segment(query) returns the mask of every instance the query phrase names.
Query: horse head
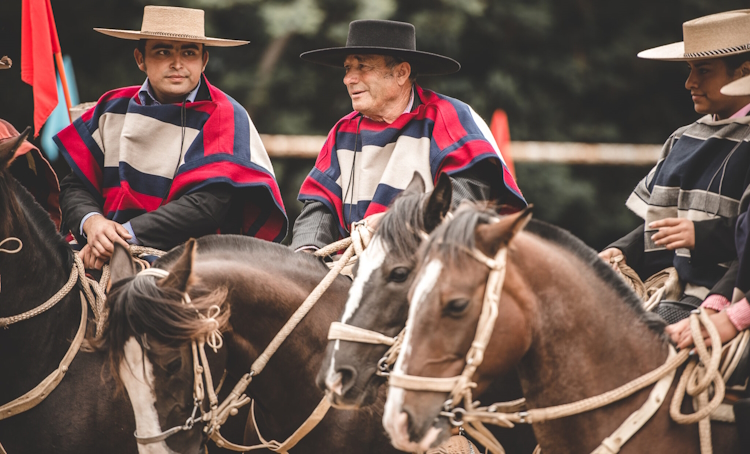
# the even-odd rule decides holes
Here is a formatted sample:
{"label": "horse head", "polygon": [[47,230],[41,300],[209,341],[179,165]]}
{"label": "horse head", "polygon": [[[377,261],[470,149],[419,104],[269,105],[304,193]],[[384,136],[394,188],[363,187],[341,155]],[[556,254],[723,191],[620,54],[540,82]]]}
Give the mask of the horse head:
{"label": "horse head", "polygon": [[[455,377],[461,374],[466,364],[467,353],[473,345],[483,303],[490,267],[475,257],[495,257],[501,249],[514,249],[514,239],[530,219],[531,209],[500,218],[495,211],[464,205],[454,214],[454,218],[438,227],[420,252],[419,267],[409,293],[409,311],[405,337],[391,379],[399,375],[442,378]],[[449,397],[449,391],[418,391],[390,385],[383,421],[395,447],[412,452],[422,452],[441,443],[450,435],[448,418],[438,417]],[[495,373],[508,373],[527,350],[531,341],[525,309],[510,296],[503,294],[501,307],[504,329],[493,332],[493,343],[505,345],[503,351],[485,360],[484,368],[491,367]],[[509,265],[506,286],[511,285],[516,278]],[[481,388],[488,384],[489,379],[473,376]]]}
{"label": "horse head", "polygon": [[[452,196],[452,186],[448,176],[442,173],[432,193],[425,194],[425,183],[419,174],[415,173],[411,182],[393,203],[381,221],[371,243],[358,260],[358,266],[341,321],[346,324],[381,333],[389,337],[395,337],[404,327],[408,311],[407,292],[414,278],[415,255],[425,236],[439,225],[450,208]],[[377,365],[388,349],[388,345],[383,345],[337,340],[331,340],[317,379],[318,387],[331,391],[332,400],[337,406],[356,407],[370,404],[376,399],[378,387],[384,382]]]}
{"label": "horse head", "polygon": [[[230,311],[224,303],[227,293],[225,288],[207,289],[194,273],[196,242],[192,239],[187,242],[177,260],[166,264],[168,272],[135,273],[136,267],[128,252],[118,245],[111,259],[112,284],[107,301],[109,312],[100,347],[109,353],[110,368],[118,383],[126,389],[135,413],[139,453],[199,453],[204,441],[200,421],[201,414],[208,409],[207,393],[200,397],[197,386],[205,390],[208,386],[194,361],[196,354],[194,343],[202,343],[217,330],[226,330]],[[209,350],[207,354],[213,383],[219,383],[226,363],[226,348],[214,354]]]}
{"label": "horse head", "polygon": [[0,241],[9,236],[12,229],[11,223],[21,218],[20,210],[14,196],[17,185],[9,169],[15,158],[16,152],[31,132],[31,128],[28,126],[24,132],[17,136],[0,140]]}

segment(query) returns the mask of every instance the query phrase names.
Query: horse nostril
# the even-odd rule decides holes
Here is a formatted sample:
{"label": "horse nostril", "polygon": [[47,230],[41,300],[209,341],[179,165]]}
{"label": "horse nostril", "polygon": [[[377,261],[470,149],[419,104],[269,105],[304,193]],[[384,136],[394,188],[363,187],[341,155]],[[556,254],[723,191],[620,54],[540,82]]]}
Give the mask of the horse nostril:
{"label": "horse nostril", "polygon": [[344,395],[354,386],[357,376],[357,372],[355,368],[348,366],[342,366],[337,369],[337,374],[341,376],[340,385],[341,383],[340,395]]}

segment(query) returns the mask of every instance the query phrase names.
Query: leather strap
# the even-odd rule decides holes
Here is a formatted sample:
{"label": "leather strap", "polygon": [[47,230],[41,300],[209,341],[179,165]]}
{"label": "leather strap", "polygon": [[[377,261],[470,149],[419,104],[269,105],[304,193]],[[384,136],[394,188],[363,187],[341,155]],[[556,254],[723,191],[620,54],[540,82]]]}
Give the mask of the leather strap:
{"label": "leather strap", "polygon": [[259,430],[255,416],[255,402],[251,402],[251,408],[250,412],[256,432],[262,444],[250,446],[245,446],[233,443],[225,439],[217,429],[211,433],[210,437],[216,444],[220,448],[226,449],[239,452],[251,451],[261,449],[267,449],[282,454],[287,454],[289,450],[298,444],[309,432],[313,430],[324,417],[331,406],[330,400],[326,394],[320,402],[303,424],[289,437],[284,441],[280,443],[274,440],[268,441],[262,436]]}
{"label": "leather strap", "polygon": [[40,383],[34,388],[18,398],[0,407],[0,421],[33,408],[44,400],[57,386],[61,382],[68,370],[68,368],[79,350],[85,336],[87,319],[87,303],[83,293],[79,291],[80,295],[82,309],[81,320],[78,331],[67,352],[57,368]]}
{"label": "leather strap", "polygon": [[395,343],[395,339],[374,331],[364,329],[359,327],[338,322],[332,322],[328,334],[328,340],[340,340],[379,345],[386,345],[391,346]]}
{"label": "leather strap", "polygon": [[[623,445],[633,437],[650,419],[658,410],[665,400],[674,378],[677,369],[673,369],[671,373],[665,376],[656,383],[647,400],[641,407],[630,415],[610,436],[603,440],[599,447],[592,451],[592,454],[615,454],[619,452]],[[675,350],[670,345],[670,353],[669,358],[675,356]]]}
{"label": "leather strap", "polygon": [[430,377],[406,375],[393,372],[389,377],[388,384],[391,387],[396,387],[411,390],[415,390],[433,392],[443,392],[447,393],[453,390],[460,377],[461,376],[447,377]]}

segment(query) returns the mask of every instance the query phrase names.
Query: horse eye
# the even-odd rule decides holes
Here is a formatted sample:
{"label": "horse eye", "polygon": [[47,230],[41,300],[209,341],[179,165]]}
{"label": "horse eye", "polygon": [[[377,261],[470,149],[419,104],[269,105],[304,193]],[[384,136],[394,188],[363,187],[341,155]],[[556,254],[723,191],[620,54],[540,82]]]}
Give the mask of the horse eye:
{"label": "horse eye", "polygon": [[447,314],[452,315],[459,315],[465,311],[469,304],[469,299],[453,299],[445,306],[444,310]]}
{"label": "horse eye", "polygon": [[165,370],[169,376],[176,374],[181,368],[182,364],[182,359],[179,357],[168,363]]}
{"label": "horse eye", "polygon": [[388,282],[394,282],[399,283],[403,282],[407,279],[409,275],[411,270],[406,267],[398,267],[393,269],[390,273],[388,277]]}

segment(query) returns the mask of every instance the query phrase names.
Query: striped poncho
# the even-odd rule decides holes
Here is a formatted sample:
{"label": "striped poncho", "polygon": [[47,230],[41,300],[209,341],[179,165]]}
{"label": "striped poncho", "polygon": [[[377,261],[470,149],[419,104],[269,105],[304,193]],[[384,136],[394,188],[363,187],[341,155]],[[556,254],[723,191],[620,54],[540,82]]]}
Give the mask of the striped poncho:
{"label": "striped poncho", "polygon": [[415,86],[415,96],[419,97],[419,104],[413,111],[403,114],[391,124],[374,121],[355,111],[340,120],[331,130],[312,170],[302,185],[298,199],[302,201],[320,201],[338,218],[340,234],[348,237],[348,226],[373,214],[385,211],[395,196],[405,189],[417,171],[427,183],[427,191],[431,190],[442,172],[452,175],[484,161],[493,162],[497,181],[502,182],[510,195],[506,202],[513,208],[524,207],[526,203],[516,183],[504,163],[489,129],[483,120],[465,103]]}
{"label": "striped poncho", "polygon": [[[713,121],[709,115],[694,123],[679,129],[667,140],[658,163],[638,185],[627,201],[627,206],[645,221],[644,236],[644,261],[649,273],[673,266],[686,286],[685,293],[703,299],[728,269],[729,263],[719,263],[694,259],[695,250],[679,249],[673,252],[655,244],[650,238],[657,230],[647,228],[650,222],[667,218],[686,218],[696,222],[722,218],[729,220],[739,215],[740,200],[746,192],[750,183],[750,117]],[[699,244],[696,236],[696,247],[710,248],[716,245]]]}
{"label": "striped poncho", "polygon": [[141,214],[153,211],[175,199],[212,184],[221,183],[228,184],[238,190],[242,233],[271,241],[280,241],[286,236],[287,220],[280,193],[269,157],[252,122],[244,108],[233,99],[208,83],[204,76],[202,82],[207,86],[210,99],[186,103],[184,113],[181,104],[144,106],[138,98],[139,86],[117,89],[104,94],[96,105],[55,137],[55,141],[73,171],[101,204],[104,216],[122,224]]}

